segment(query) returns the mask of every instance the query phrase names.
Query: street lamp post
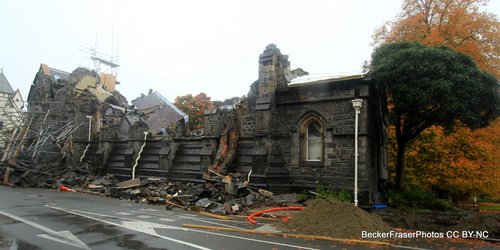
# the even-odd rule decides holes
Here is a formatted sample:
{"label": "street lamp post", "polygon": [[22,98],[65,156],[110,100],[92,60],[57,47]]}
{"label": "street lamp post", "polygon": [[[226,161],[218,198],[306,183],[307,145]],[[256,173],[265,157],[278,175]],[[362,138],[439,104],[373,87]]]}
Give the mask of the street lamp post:
{"label": "street lamp post", "polygon": [[354,202],[355,206],[358,206],[358,159],[359,155],[358,150],[358,117],[361,111],[363,100],[361,99],[354,99],[353,101],[352,99],[352,104],[355,111],[355,133],[354,131],[355,137],[355,146],[354,144],[355,149],[355,153],[354,154],[355,158],[355,163],[354,184]]}

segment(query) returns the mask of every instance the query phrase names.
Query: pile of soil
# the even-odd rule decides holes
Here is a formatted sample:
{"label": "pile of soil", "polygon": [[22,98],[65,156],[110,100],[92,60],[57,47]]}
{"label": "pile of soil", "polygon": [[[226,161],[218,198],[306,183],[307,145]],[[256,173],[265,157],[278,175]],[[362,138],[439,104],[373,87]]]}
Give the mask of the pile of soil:
{"label": "pile of soil", "polygon": [[368,213],[352,204],[341,202],[318,199],[312,201],[306,208],[298,213],[286,223],[280,226],[282,230],[292,233],[315,235],[343,238],[361,238],[361,231],[374,232],[378,231],[383,232],[391,231],[391,227],[386,224],[380,217]]}

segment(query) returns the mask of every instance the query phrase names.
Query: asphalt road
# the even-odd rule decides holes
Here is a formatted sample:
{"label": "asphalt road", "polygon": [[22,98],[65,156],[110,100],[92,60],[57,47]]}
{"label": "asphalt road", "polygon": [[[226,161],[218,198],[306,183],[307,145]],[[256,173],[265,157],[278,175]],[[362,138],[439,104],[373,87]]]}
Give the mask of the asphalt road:
{"label": "asphalt road", "polygon": [[243,229],[253,229],[258,227],[244,221],[230,221],[217,219],[181,210],[166,211],[163,206],[148,205],[88,194],[63,192],[55,190],[21,189],[0,186],[0,249],[160,249],[322,249],[343,248],[349,246],[327,241],[312,241],[300,239],[227,232],[213,231],[185,228],[181,224],[191,224],[219,226]]}
{"label": "asphalt road", "polygon": [[[267,225],[260,223],[256,226],[242,220],[222,220],[182,210],[165,210],[164,206],[140,204],[132,202],[82,193],[61,192],[56,190],[22,189],[0,186],[0,249],[52,249],[174,249],[250,249],[254,250],[269,249],[275,250],[292,249],[378,249],[383,246],[360,244],[344,244],[339,242],[290,238],[241,233],[203,230],[183,227],[183,224],[192,224],[240,229],[255,229]],[[472,248],[485,249],[499,249],[497,244],[486,244],[480,241],[471,241],[443,239],[427,239],[391,240],[386,249],[468,249]]]}

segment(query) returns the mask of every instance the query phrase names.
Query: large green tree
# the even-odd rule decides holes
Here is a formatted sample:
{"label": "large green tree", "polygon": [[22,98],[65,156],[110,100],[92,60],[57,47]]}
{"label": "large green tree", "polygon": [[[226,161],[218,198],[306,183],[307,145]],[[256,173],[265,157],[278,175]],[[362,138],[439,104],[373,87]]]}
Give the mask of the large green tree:
{"label": "large green tree", "polygon": [[495,77],[478,69],[474,61],[469,56],[453,51],[445,46],[431,47],[425,46],[415,42],[398,42],[382,45],[372,54],[371,77],[382,86],[387,95],[390,122],[395,126],[397,143],[396,185],[401,188],[404,184],[405,150],[407,145],[423,131],[433,125],[439,125],[449,129],[460,123],[471,128],[485,127],[499,115],[500,99],[498,89],[498,82]]}

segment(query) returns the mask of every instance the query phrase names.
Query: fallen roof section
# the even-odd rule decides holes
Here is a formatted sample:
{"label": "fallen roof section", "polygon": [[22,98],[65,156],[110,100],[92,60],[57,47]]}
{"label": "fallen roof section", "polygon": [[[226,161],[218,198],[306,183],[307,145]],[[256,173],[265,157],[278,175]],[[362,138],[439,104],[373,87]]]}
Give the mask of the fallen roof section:
{"label": "fallen roof section", "polygon": [[41,70],[45,75],[52,76],[56,82],[57,81],[60,80],[65,81],[69,81],[71,73],[61,70],[49,67],[47,64],[43,64],[43,62],[40,66]]}
{"label": "fallen roof section", "polygon": [[182,111],[156,91],[155,91],[147,95],[142,96],[132,101],[132,105],[134,105],[139,111],[144,112],[147,116],[146,122],[150,128],[150,132],[157,133],[160,131],[160,128],[167,128],[169,124],[177,122],[183,119],[186,124],[189,116]]}

